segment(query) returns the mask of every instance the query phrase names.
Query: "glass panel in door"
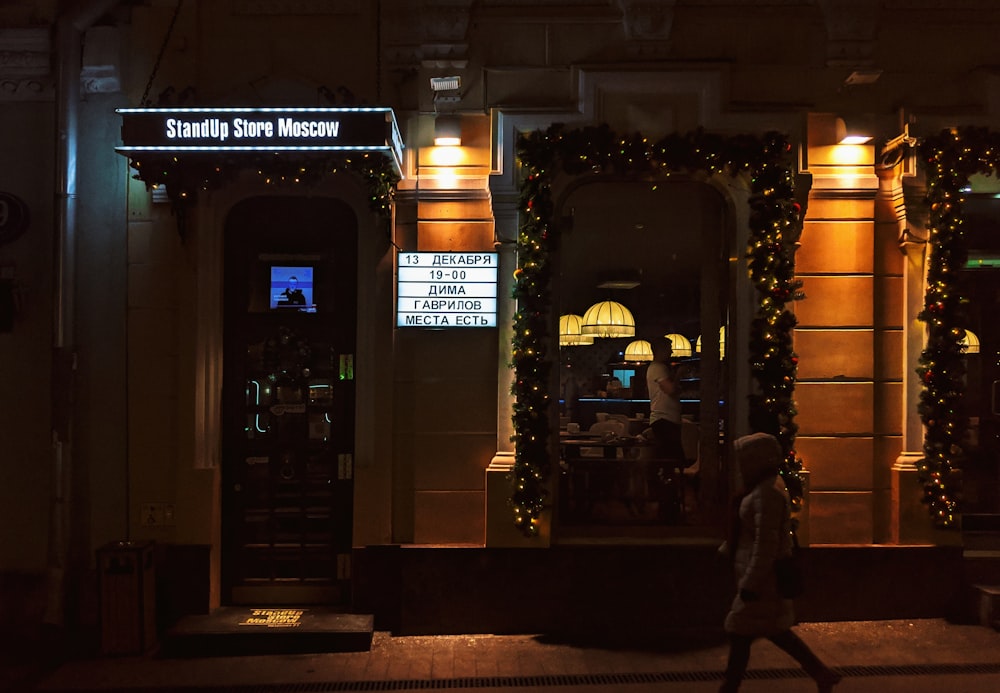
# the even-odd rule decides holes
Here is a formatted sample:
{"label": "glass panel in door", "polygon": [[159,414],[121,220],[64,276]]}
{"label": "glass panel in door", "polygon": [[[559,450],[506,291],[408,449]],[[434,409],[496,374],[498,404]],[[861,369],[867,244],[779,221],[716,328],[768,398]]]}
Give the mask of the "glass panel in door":
{"label": "glass panel in door", "polygon": [[223,596],[229,603],[270,604],[347,603],[349,596],[353,498],[354,409],[355,388],[353,379],[356,317],[356,226],[352,212],[335,199],[259,198],[237,205],[227,221],[225,336],[223,490]]}

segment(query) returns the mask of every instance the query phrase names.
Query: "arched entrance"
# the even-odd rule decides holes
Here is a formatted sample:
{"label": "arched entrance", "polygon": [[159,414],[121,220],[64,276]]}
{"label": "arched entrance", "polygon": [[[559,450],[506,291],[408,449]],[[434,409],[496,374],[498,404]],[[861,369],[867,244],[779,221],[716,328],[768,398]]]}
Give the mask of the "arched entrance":
{"label": "arched entrance", "polygon": [[[664,535],[712,524],[725,493],[720,476],[722,451],[718,441],[726,439],[731,384],[726,376],[725,333],[732,307],[730,264],[734,241],[733,214],[723,195],[711,184],[680,176],[666,182],[589,176],[574,180],[560,196],[555,215],[561,222],[554,263],[558,266],[553,301],[560,316],[582,314],[593,304],[611,300],[628,308],[635,322],[634,334],[577,340],[560,337],[560,421],[594,431],[607,421],[623,423],[626,440],[648,434],[649,397],[644,373],[649,362],[633,352],[644,343],[669,335],[674,344],[673,366],[679,378],[686,463],[669,479],[648,470],[639,450],[621,450],[622,464],[611,464],[609,474],[586,474],[587,488],[580,489],[572,461],[560,459],[559,536],[608,532]],[[656,507],[670,500],[671,508]],[[596,464],[587,458],[584,468]],[[576,498],[583,489],[588,498]]]}

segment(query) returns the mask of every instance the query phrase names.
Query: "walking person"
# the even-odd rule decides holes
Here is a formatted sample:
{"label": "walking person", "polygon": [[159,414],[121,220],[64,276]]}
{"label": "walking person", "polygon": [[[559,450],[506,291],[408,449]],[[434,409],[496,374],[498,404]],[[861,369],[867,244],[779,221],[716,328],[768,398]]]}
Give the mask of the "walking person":
{"label": "walking person", "polygon": [[719,550],[731,557],[737,584],[737,591],[724,623],[730,646],[725,678],[719,693],[737,692],[747,668],[752,644],[756,638],[765,637],[793,657],[814,680],[820,693],[830,693],[841,677],[825,665],[791,629],[795,619],[793,601],[779,594],[775,566],[776,559],[792,556],[793,547],[790,500],[787,489],[779,473],[783,453],[778,439],[767,433],[756,433],[738,438],[734,444],[735,457],[741,476],[743,491],[734,501],[729,537]]}
{"label": "walking person", "polygon": [[680,519],[683,508],[683,490],[676,470],[685,465],[681,434],[682,411],[679,396],[680,387],[671,363],[672,351],[672,341],[665,337],[657,337],[650,340],[654,359],[647,366],[646,379],[650,402],[650,426],[655,458],[659,461],[647,469],[648,484],[651,495],[657,502],[659,520],[667,524],[675,524]]}

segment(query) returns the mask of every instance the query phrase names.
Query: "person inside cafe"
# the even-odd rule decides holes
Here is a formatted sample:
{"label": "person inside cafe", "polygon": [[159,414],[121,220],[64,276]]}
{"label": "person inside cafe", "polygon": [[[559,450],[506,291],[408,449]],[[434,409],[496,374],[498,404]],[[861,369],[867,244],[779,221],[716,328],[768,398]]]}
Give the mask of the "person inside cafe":
{"label": "person inside cafe", "polygon": [[676,521],[683,495],[675,471],[685,465],[681,436],[681,403],[679,397],[679,384],[671,360],[673,351],[671,341],[664,336],[650,340],[654,357],[647,367],[646,380],[650,401],[650,426],[655,462],[647,471],[651,493],[658,503],[660,520],[671,522]]}

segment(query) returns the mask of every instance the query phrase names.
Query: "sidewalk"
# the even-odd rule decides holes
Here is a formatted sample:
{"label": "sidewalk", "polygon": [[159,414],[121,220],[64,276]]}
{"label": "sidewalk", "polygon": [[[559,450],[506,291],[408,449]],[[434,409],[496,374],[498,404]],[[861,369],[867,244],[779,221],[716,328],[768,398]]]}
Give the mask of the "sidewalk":
{"label": "sidewalk", "polygon": [[[579,692],[717,691],[726,655],[726,645],[720,634],[681,634],[667,641],[636,640],[625,643],[572,642],[547,636],[518,635],[396,636],[376,631],[370,652],[186,659],[160,659],[155,655],[68,662],[44,679],[35,690],[40,692],[125,691],[228,691],[232,693],[284,693],[371,690],[542,691]],[[886,691],[967,693],[1000,691],[1000,633],[982,626],[956,625],[937,619],[802,624],[795,629],[829,665],[845,676],[836,692]],[[815,691],[815,687],[783,652],[764,640],[754,645],[748,678],[741,691],[754,692]]]}

